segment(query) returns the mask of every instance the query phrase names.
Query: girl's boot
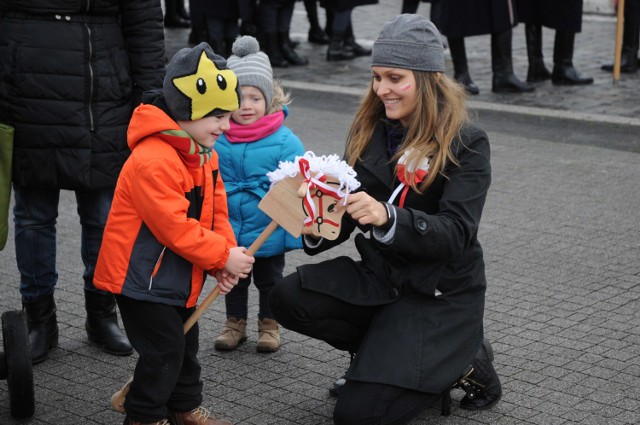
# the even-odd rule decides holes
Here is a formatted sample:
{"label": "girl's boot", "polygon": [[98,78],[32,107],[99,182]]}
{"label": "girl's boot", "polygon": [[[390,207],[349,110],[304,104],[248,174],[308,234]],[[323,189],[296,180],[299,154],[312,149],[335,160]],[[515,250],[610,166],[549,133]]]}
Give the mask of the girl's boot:
{"label": "girl's boot", "polygon": [[269,318],[265,318],[258,321],[259,338],[257,343],[256,350],[259,352],[274,352],[278,350],[280,346],[280,338],[278,325],[275,320]]}
{"label": "girl's boot", "polygon": [[247,337],[246,331],[247,323],[245,319],[238,319],[234,317],[228,317],[225,323],[221,334],[216,339],[214,343],[214,349],[221,351],[229,351],[234,350],[241,344],[246,341]]}

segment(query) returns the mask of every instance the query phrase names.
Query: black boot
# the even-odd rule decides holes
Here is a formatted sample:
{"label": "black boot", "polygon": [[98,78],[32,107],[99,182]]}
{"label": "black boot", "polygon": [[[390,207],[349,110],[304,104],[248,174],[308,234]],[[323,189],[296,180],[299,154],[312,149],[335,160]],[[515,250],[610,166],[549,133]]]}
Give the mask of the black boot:
{"label": "black boot", "polygon": [[593,78],[583,75],[576,70],[572,63],[574,47],[575,33],[556,30],[554,48],[554,66],[552,76],[552,83],[555,85],[584,85],[593,83]]}
{"label": "black boot", "polygon": [[329,44],[330,39],[326,32],[322,29],[319,23],[317,3],[317,0],[304,0],[304,4],[306,11],[310,27],[308,34],[308,42],[316,44],[325,45]]}
{"label": "black boot", "polygon": [[468,410],[484,410],[493,407],[500,399],[502,395],[501,383],[492,363],[494,358],[492,348],[488,340],[485,338],[480,349],[469,368],[462,377],[454,384],[453,388],[461,388],[467,393],[460,402],[460,408]]}
{"label": "black boot", "polygon": [[355,58],[353,49],[345,48],[344,38],[344,34],[340,33],[336,33],[331,36],[331,41],[327,50],[327,60],[331,61],[350,60]]}
{"label": "black boot", "polygon": [[186,0],[175,0],[176,2],[176,14],[181,18],[188,20],[190,20],[190,15],[186,8],[185,4]]}
{"label": "black boot", "polygon": [[547,80],[551,78],[551,72],[546,68],[542,51],[542,25],[533,25],[527,24],[525,27],[525,35],[529,66],[526,81],[529,82],[539,82]]}
{"label": "black boot", "polygon": [[85,304],[87,315],[85,326],[88,338],[92,342],[100,346],[104,352],[115,355],[124,356],[129,355],[133,353],[133,348],[124,332],[119,328],[118,323],[116,309],[116,302],[113,294],[109,293],[93,292],[85,290]]}
{"label": "black boot", "polygon": [[289,34],[285,32],[277,33],[278,46],[281,54],[287,62],[291,65],[295,66],[299,66],[308,65],[309,62],[307,58],[298,55],[293,48],[289,36]]}
{"label": "black boot", "polygon": [[468,71],[468,68],[464,38],[447,38],[454,67],[454,79],[463,86],[468,94],[473,95],[479,94],[479,88],[472,80]]}
{"label": "black boot", "polygon": [[289,63],[283,56],[280,50],[278,45],[277,34],[273,33],[274,34],[264,34],[265,43],[264,44],[264,48],[265,52],[269,58],[272,67],[288,67]]}
{"label": "black boot", "polygon": [[189,28],[191,25],[190,20],[184,18],[178,15],[178,7],[177,2],[181,0],[165,0],[165,7],[164,26],[170,28],[168,27],[179,28]]}
{"label": "black boot", "polygon": [[532,86],[523,82],[517,78],[513,72],[511,42],[512,44],[512,31],[508,30],[504,32],[491,35],[492,68],[493,74],[492,91],[498,93],[519,93],[532,92],[536,89]]}
{"label": "black boot", "polygon": [[56,312],[56,305],[52,294],[30,302],[23,299],[22,302],[23,308],[26,314],[32,364],[37,364],[42,362],[48,358],[49,350],[58,346],[58,330]]}
{"label": "black boot", "polygon": [[349,25],[345,33],[344,40],[344,48],[348,50],[352,50],[354,57],[369,56],[372,54],[372,50],[364,47],[357,43],[355,39],[351,25]]}

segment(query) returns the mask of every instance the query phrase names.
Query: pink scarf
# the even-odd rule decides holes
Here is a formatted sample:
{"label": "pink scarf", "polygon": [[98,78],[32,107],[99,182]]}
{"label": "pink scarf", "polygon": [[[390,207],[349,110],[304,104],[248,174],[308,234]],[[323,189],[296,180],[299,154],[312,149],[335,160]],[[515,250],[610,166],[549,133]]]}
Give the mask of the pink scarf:
{"label": "pink scarf", "polygon": [[245,143],[260,140],[272,134],[282,126],[285,116],[284,111],[279,111],[274,113],[264,116],[254,123],[247,125],[242,125],[238,124],[233,121],[230,121],[230,129],[224,134],[231,143]]}

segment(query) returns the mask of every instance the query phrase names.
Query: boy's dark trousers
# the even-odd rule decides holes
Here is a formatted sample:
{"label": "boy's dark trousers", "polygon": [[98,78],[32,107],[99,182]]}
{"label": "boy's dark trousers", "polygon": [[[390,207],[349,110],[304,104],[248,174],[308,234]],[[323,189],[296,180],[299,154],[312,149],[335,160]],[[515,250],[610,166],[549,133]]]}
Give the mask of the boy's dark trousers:
{"label": "boy's dark trousers", "polygon": [[116,298],[126,333],[132,345],[139,355],[132,382],[124,404],[128,416],[134,420],[143,422],[157,422],[167,417],[167,409],[180,412],[190,411],[200,406],[202,401],[202,382],[200,378],[201,367],[197,357],[199,346],[199,328],[197,322],[185,336],[182,325],[196,310],[137,300],[118,294]]}

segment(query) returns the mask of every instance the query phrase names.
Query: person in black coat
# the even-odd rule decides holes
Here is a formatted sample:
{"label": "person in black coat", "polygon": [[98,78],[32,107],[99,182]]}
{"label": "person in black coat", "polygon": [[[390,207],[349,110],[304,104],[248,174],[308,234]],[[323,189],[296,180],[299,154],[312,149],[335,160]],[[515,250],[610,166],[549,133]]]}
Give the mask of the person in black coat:
{"label": "person in black coat", "polygon": [[463,409],[489,409],[501,398],[501,384],[493,366],[490,346],[483,336],[483,319],[486,282],[482,249],[477,237],[480,220],[491,179],[490,150],[486,133],[467,120],[464,88],[445,75],[444,49],[436,27],[422,15],[402,14],[386,23],[372,48],[372,81],[360,105],[350,129],[345,156],[362,186],[335,207],[345,209],[338,238],[334,240],[314,239],[305,229],[304,248],[309,255],[317,254],[348,240],[354,230],[363,231],[354,237],[360,259],[342,256],[314,264],[303,265],[275,285],[269,298],[270,308],[277,321],[288,329],[329,343],[332,347],[353,353],[353,359],[338,394],[333,416],[335,424],[407,423],[424,409],[437,403],[455,387],[465,387],[471,392],[460,401]]}
{"label": "person in black coat", "polygon": [[[633,73],[637,72],[640,64],[640,59],[638,56],[640,41],[640,0],[625,0],[624,9],[623,36],[620,68],[620,72],[625,73]],[[613,63],[602,65],[601,69],[609,72],[613,71]]]}
{"label": "person in black coat", "polygon": [[438,21],[440,30],[447,38],[454,67],[454,79],[464,85],[469,94],[479,94],[479,89],[471,78],[468,68],[464,41],[464,37],[487,34],[491,34],[491,62],[493,74],[492,83],[492,91],[500,93],[521,93],[534,91],[534,87],[519,80],[513,72],[512,59],[512,29],[518,22],[514,0],[448,0],[439,2]]}
{"label": "person in black coat", "polygon": [[[551,79],[554,85],[581,85],[593,83],[593,78],[583,75],[576,70],[573,64],[573,57],[575,38],[575,34],[581,32],[583,0],[567,0],[560,2],[552,0],[517,0],[519,21],[525,23],[525,34],[529,66],[527,76],[527,82],[537,82]],[[542,51],[542,26],[555,29],[555,35],[553,61],[554,65],[552,73],[546,68]]]}
{"label": "person in black coat", "polygon": [[0,5],[0,121],[14,127],[13,181],[16,261],[20,276],[20,292],[27,319],[32,363],[44,361],[59,341],[54,292],[58,278],[56,267],[56,226],[60,189],[75,191],[81,227],[81,254],[84,265],[84,285],[87,333],[89,340],[101,346],[104,351],[118,355],[130,355],[133,350],[127,338],[118,326],[115,301],[112,294],[97,290],[93,284],[93,273],[117,177],[130,152],[125,137],[133,109],[141,102],[143,91],[162,86],[165,58],[162,8],[156,0],[127,1],[105,0],[100,2],[37,0],[26,2],[18,0],[1,0]]}

